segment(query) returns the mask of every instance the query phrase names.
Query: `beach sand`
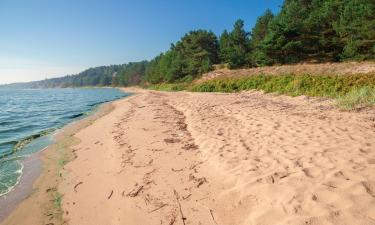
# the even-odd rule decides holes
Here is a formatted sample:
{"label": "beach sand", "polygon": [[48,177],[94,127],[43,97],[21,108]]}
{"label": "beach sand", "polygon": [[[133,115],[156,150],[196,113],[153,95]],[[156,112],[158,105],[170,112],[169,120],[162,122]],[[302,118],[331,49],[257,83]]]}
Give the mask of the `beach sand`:
{"label": "beach sand", "polygon": [[[61,169],[58,191],[63,195],[62,202],[63,218],[66,224],[79,225],[149,225],[164,224],[168,225],[207,224],[218,225],[331,224],[375,224],[375,110],[368,109],[357,112],[343,112],[336,109],[331,101],[317,98],[277,96],[254,91],[231,94],[182,92],[170,93],[133,89],[124,89],[137,94],[111,103],[113,110],[73,136],[81,141],[71,148],[76,157]],[[23,215],[17,209],[12,215]]]}

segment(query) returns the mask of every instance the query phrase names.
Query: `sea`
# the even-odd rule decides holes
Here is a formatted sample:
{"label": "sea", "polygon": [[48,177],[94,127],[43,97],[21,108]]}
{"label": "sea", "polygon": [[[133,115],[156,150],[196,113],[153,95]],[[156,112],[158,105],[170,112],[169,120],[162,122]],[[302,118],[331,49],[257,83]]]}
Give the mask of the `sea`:
{"label": "sea", "polygon": [[7,194],[17,185],[25,171],[22,163],[23,159],[36,152],[44,149],[53,142],[53,134],[67,124],[76,120],[81,119],[95,111],[100,104],[128,96],[129,94],[114,88],[66,88],[62,89],[0,89],[0,196]]}

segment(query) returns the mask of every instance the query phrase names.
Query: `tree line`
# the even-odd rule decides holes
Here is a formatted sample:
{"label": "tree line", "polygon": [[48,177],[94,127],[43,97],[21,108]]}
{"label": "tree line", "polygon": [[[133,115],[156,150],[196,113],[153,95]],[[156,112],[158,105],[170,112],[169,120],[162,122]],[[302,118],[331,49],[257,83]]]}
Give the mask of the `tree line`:
{"label": "tree line", "polygon": [[35,82],[33,87],[69,87],[92,86],[122,86],[137,85],[141,83],[148,83],[155,84],[159,83],[188,82],[204,73],[212,70],[215,64],[227,65],[228,69],[244,68],[304,62],[333,62],[349,60],[369,60],[375,58],[375,0],[284,0],[279,13],[275,14],[268,9],[259,17],[251,31],[247,31],[243,20],[237,20],[230,31],[225,30],[218,36],[210,30],[196,30],[188,32],[178,41],[171,45],[170,49],[149,61],[136,62],[120,65],[114,65],[91,68],[75,75]]}
{"label": "tree line", "polygon": [[243,20],[236,21],[231,31],[224,30],[218,38],[213,32],[204,30],[191,31],[175,44],[166,52],[159,55],[151,61],[146,71],[145,78],[149,83],[172,82],[190,80],[212,69],[214,64],[225,64],[231,69],[303,62],[333,62],[349,60],[367,60],[375,58],[375,0],[285,0],[279,13],[275,15],[268,9],[257,20],[255,25],[250,32],[245,30]]}
{"label": "tree line", "polygon": [[146,61],[139,62],[131,62],[126,64],[118,65],[103,66],[90,68],[79,73],[74,75],[68,75],[63,77],[57,78],[47,79],[39,81],[30,82],[24,83],[18,83],[0,86],[6,88],[61,88],[72,87],[105,86],[127,86],[138,85],[143,79],[148,62]]}

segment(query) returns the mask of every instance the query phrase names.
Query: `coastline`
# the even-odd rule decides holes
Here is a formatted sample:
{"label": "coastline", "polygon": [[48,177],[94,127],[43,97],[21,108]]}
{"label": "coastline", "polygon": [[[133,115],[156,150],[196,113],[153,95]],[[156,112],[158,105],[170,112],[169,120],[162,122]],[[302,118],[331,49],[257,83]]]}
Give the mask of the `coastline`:
{"label": "coastline", "polygon": [[[374,109],[351,112],[339,111],[330,100],[317,98],[284,96],[253,91],[229,94],[216,93],[165,92],[128,88],[122,90],[136,94],[109,103],[110,110],[75,129],[64,129],[65,133],[57,144],[43,153],[44,171],[35,184],[39,189],[24,201],[20,205],[3,224],[21,225],[27,220],[29,225],[52,224],[106,225],[111,224],[137,225],[142,224],[154,225],[159,224],[181,225],[186,224],[240,224],[374,224],[375,201],[373,196],[375,192],[375,151]],[[58,193],[58,209],[53,205],[56,198],[51,193]],[[66,153],[61,161],[61,149]]]}
{"label": "coastline", "polygon": [[62,223],[61,213],[55,203],[57,195],[57,186],[61,179],[59,171],[63,165],[57,165],[73,158],[75,156],[70,147],[80,141],[73,137],[75,133],[94,122],[97,119],[113,110],[112,102],[103,103],[95,109],[87,116],[79,120],[71,122],[60,129],[53,135],[54,142],[44,149],[30,155],[23,160],[24,168],[24,173],[21,177],[19,183],[7,194],[0,198],[0,225],[11,224],[20,224],[27,219],[25,218],[20,219],[20,215],[27,216],[28,224],[42,224],[45,222],[57,224]]}

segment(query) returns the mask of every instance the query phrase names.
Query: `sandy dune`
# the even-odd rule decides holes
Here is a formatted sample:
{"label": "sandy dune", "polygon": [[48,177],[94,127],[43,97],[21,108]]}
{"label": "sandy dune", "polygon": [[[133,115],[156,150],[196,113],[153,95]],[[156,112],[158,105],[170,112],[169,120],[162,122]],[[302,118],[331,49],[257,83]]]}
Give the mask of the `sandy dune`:
{"label": "sandy dune", "polygon": [[334,109],[329,101],[299,97],[294,98],[282,96],[265,95],[258,92],[251,92],[235,94],[185,93],[165,93],[139,90],[136,95],[113,103],[116,109],[75,135],[83,141],[74,148],[77,158],[65,166],[64,180],[59,189],[64,195],[63,201],[64,217],[71,225],[111,225],[124,224],[128,225],[179,224],[245,225],[254,224],[270,225],[279,224],[375,224],[375,124],[373,111],[357,113],[341,112]]}

